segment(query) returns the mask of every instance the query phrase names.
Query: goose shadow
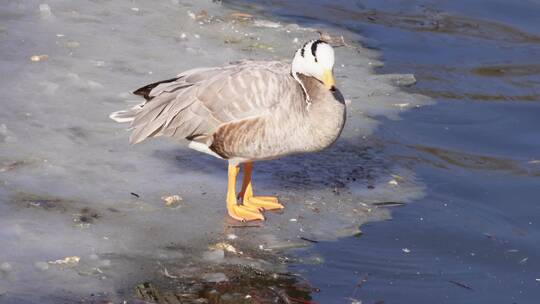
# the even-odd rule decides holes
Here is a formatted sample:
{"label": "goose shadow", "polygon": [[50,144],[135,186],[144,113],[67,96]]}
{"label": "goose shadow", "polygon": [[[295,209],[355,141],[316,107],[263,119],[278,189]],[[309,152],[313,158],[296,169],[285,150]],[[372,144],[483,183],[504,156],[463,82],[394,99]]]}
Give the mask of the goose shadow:
{"label": "goose shadow", "polygon": [[[383,147],[380,143],[376,143],[372,140],[361,140],[355,141],[343,138],[337,141],[334,145],[320,152],[291,155],[273,160],[255,162],[253,178],[256,183],[270,189],[311,190],[331,189],[335,191],[352,187],[372,188],[378,180],[382,180],[390,175],[390,164],[383,156]],[[192,172],[218,176],[226,176],[227,165],[225,161],[198,152],[187,148],[160,150],[155,151],[152,156],[169,163],[170,174]]]}

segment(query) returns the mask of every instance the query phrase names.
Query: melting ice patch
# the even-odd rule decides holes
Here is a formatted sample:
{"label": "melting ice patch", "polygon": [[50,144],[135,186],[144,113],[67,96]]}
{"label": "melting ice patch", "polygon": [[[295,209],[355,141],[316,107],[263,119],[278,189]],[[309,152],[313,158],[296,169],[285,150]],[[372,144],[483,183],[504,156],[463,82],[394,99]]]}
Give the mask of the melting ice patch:
{"label": "melting ice patch", "polygon": [[[278,249],[305,245],[311,240],[325,240],[356,233],[363,222],[388,218],[388,212],[370,204],[383,201],[411,201],[423,195],[422,186],[411,171],[390,162],[385,156],[385,144],[370,136],[378,125],[378,116],[397,120],[399,112],[428,102],[424,97],[405,93],[398,85],[412,84],[411,76],[373,74],[373,68],[380,65],[377,54],[352,43],[336,49],[336,79],[348,102],[348,121],[341,139],[331,148],[321,153],[294,156],[255,165],[254,179],[257,193],[278,195],[286,206],[284,213],[268,213],[268,221],[253,228],[239,228],[225,216],[226,164],[161,138],[130,147],[126,128],[108,119],[108,114],[139,101],[127,92],[147,83],[167,78],[189,68],[219,65],[241,59],[290,60],[300,44],[319,35],[312,29],[266,20],[244,13],[233,12],[216,3],[179,1],[139,2],[135,10],[133,1],[80,2],[60,1],[45,3],[37,1],[4,3],[0,31],[0,73],[7,75],[0,84],[2,95],[0,119],[0,297],[10,302],[79,299],[95,293],[117,301],[131,297],[131,293],[119,293],[155,276],[165,280],[199,273],[201,280],[220,281],[232,276],[222,265],[241,264],[263,270],[276,268],[267,254]],[[209,249],[208,245],[225,239],[243,251],[244,255]],[[182,197],[181,203],[168,206],[160,198],[175,195]],[[48,263],[79,256],[77,263]]]}

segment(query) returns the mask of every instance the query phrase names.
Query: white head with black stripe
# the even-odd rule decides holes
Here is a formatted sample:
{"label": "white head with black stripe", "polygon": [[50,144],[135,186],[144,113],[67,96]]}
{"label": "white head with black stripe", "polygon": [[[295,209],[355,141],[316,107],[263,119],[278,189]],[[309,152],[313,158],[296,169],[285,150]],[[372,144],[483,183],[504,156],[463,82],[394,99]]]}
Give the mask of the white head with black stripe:
{"label": "white head with black stripe", "polygon": [[298,78],[297,74],[301,74],[313,77],[322,82],[327,89],[333,90],[335,83],[333,75],[334,57],[334,51],[331,45],[321,40],[312,40],[303,45],[296,53],[292,63],[292,67],[291,71],[294,78],[303,86],[302,82]]}

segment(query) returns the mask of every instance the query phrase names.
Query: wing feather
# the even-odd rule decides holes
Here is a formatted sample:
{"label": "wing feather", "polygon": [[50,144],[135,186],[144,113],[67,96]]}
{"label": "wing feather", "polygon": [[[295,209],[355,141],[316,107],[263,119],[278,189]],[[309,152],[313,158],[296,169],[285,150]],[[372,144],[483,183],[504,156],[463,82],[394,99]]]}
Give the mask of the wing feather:
{"label": "wing feather", "polygon": [[178,75],[176,80],[165,82],[158,82],[149,92],[145,91],[149,98],[135,118],[132,123],[133,132],[130,138],[131,143],[137,143],[149,137],[162,135],[182,139],[202,138],[206,140],[221,126],[244,119],[268,115],[279,105],[284,86],[297,85],[289,74],[290,66],[277,62],[257,62],[245,61],[234,65],[215,68],[205,68],[190,70]]}

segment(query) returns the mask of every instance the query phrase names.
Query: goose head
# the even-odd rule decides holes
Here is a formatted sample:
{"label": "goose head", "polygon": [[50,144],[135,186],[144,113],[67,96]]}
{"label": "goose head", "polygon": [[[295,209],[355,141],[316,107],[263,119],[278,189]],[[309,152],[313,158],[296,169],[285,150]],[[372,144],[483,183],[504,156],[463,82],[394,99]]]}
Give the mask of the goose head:
{"label": "goose head", "polygon": [[298,73],[315,78],[324,84],[325,88],[329,90],[335,90],[335,81],[333,76],[334,56],[334,51],[331,45],[321,40],[312,40],[303,45],[301,48],[296,51],[293,61],[292,60],[291,72],[293,76],[302,86],[305,89],[302,83],[298,77]]}

